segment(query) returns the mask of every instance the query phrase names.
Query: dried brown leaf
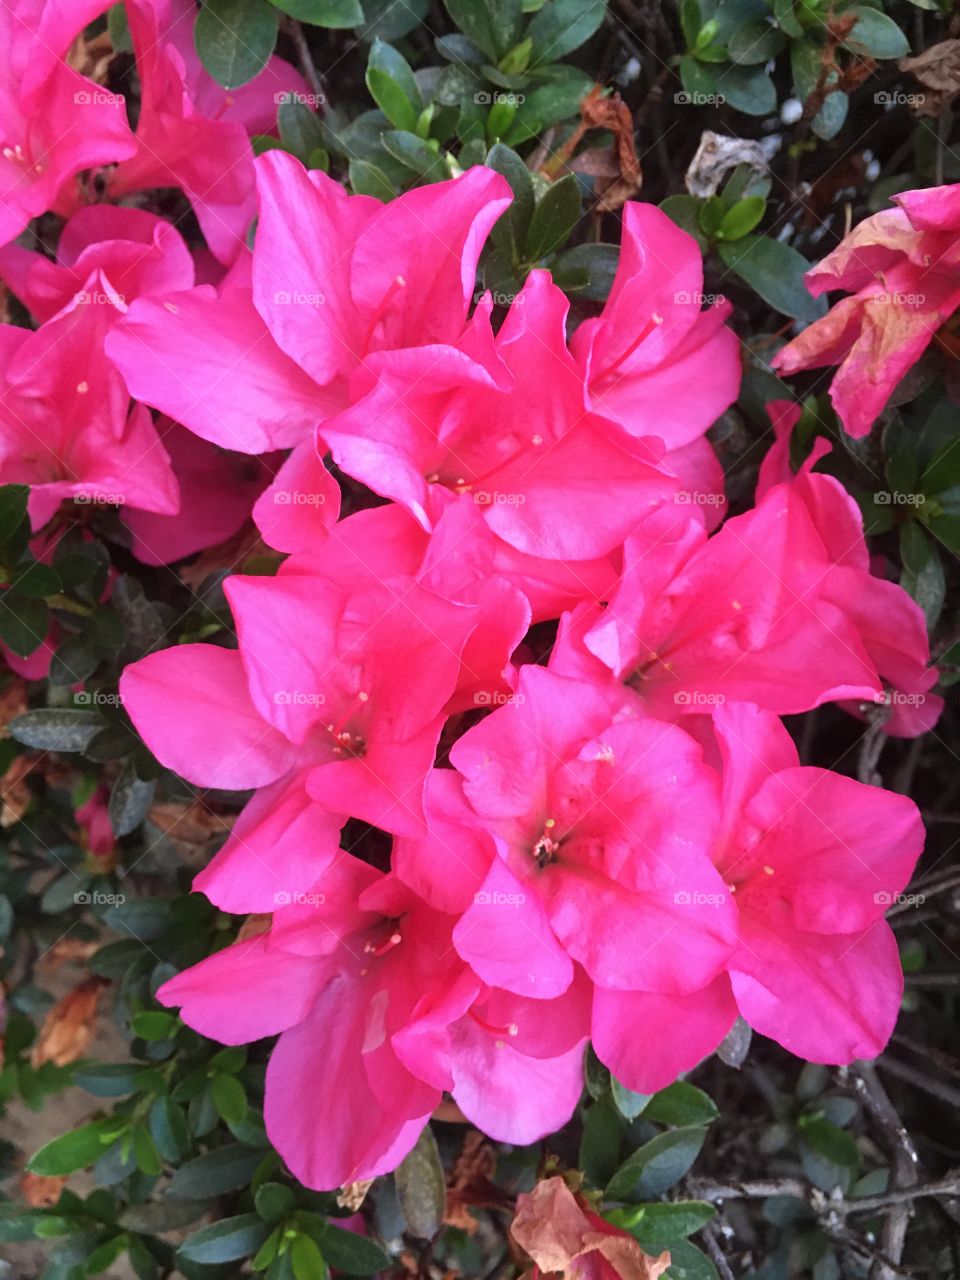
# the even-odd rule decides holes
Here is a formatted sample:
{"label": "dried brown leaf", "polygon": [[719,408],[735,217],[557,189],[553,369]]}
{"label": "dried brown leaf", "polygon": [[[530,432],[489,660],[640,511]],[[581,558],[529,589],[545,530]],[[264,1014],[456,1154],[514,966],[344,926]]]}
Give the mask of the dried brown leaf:
{"label": "dried brown leaf", "polygon": [[31,1053],[31,1065],[36,1069],[48,1062],[64,1067],[84,1054],[93,1036],[100,997],[104,988],[109,985],[107,980],[97,975],[83,980],[55,1004],[47,1015]]}
{"label": "dried brown leaf", "polygon": [[20,1180],[20,1189],[24,1200],[31,1208],[50,1208],[57,1204],[62,1190],[67,1183],[67,1176],[44,1176],[25,1171]]}

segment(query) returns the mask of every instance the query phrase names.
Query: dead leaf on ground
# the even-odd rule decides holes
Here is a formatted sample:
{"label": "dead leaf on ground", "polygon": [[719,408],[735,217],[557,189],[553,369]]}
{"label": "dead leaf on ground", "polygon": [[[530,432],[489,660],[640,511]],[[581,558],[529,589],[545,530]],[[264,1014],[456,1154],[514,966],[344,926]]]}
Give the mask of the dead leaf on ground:
{"label": "dead leaf on ground", "polygon": [[48,1062],[64,1067],[84,1054],[93,1036],[100,997],[105,987],[109,985],[108,980],[98,976],[93,976],[83,980],[54,1005],[47,1015],[31,1053],[31,1065],[36,1069]]}
{"label": "dead leaf on ground", "polygon": [[496,1163],[494,1149],[484,1135],[473,1128],[465,1135],[461,1150],[448,1177],[444,1223],[461,1229],[472,1235],[478,1230],[479,1222],[469,1211],[470,1207],[483,1209],[502,1208],[508,1206],[511,1198],[492,1181]]}
{"label": "dead leaf on ground", "polygon": [[44,1176],[25,1171],[20,1180],[20,1189],[24,1200],[31,1208],[49,1208],[55,1206],[67,1181],[67,1176]]}
{"label": "dead leaf on ground", "polygon": [[228,835],[236,819],[236,815],[223,815],[215,812],[206,804],[198,802],[163,802],[152,805],[148,813],[148,819],[175,847],[178,853],[188,860],[202,854],[214,840]]}
{"label": "dead leaf on ground", "polygon": [[85,941],[73,938],[61,938],[37,960],[37,968],[41,970],[50,970],[55,969],[66,963],[84,963],[99,949],[102,944],[99,940],[91,941]]}
{"label": "dead leaf on ground", "polygon": [[35,766],[35,757],[27,754],[15,757],[0,780],[0,827],[7,828],[20,821],[31,803],[32,793],[26,781]]}
{"label": "dead leaf on ground", "polygon": [[609,1224],[576,1198],[561,1176],[540,1181],[531,1193],[518,1196],[516,1214],[510,1233],[542,1272],[557,1273],[569,1280],[587,1274],[592,1254],[599,1254],[607,1269],[623,1280],[657,1280],[670,1266],[670,1254],[664,1251],[657,1259],[646,1255],[633,1237]]}
{"label": "dead leaf on ground", "polygon": [[916,56],[901,59],[898,63],[899,69],[912,74],[927,92],[911,95],[916,101],[908,102],[922,115],[936,117],[941,115],[960,91],[960,39],[948,39],[933,46]]}
{"label": "dead leaf on ground", "polygon": [[[542,172],[549,177],[556,177],[561,170],[579,172],[594,178],[594,189],[600,211],[616,210],[638,193],[642,184],[642,170],[636,150],[634,120],[630,110],[617,93],[609,94],[598,84],[580,102],[581,120],[571,135],[559,150],[542,165]],[[589,148],[574,157],[574,152],[585,134],[594,128],[612,132],[615,140],[610,147]]]}
{"label": "dead leaf on ground", "polygon": [[347,1183],[341,1190],[337,1197],[337,1205],[342,1208],[347,1208],[354,1212],[358,1211],[362,1206],[370,1187],[374,1184],[374,1178]]}

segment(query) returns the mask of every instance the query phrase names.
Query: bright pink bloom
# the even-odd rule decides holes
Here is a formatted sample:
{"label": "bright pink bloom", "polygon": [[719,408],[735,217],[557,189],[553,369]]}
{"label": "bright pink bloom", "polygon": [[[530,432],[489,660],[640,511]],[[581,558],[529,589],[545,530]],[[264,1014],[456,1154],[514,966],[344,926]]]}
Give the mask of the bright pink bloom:
{"label": "bright pink bloom", "polygon": [[[159,993],[164,1004],[181,1005],[184,1020],[203,1033],[233,1044],[281,1033],[267,1070],[265,1117],[269,1136],[295,1175],[307,1185],[323,1190],[392,1170],[407,1153],[447,1088],[473,1122],[511,1142],[530,1142],[566,1122],[577,1104],[582,1084],[582,1052],[587,1032],[586,988],[547,1005],[488,990],[466,970],[450,943],[454,917],[437,912],[395,880],[345,855],[313,888],[276,911],[270,931],[223,951],[166,983]],[[300,1100],[307,1094],[320,1100],[305,1124]],[[236,1009],[235,992],[244,989],[243,1009]]]}
{"label": "bright pink bloom", "polygon": [[348,196],[338,183],[277,150],[258,158],[259,215],[249,277],[233,273],[216,294],[209,286],[134,306],[127,321],[111,339],[111,353],[125,373],[133,393],[206,438],[247,453],[294,446],[349,403],[348,378],[372,354],[424,346],[442,366],[450,345],[460,339],[473,293],[476,264],[488,230],[510,199],[506,182],[492,171],[478,166],[456,180],[415,189],[384,206],[366,196]]}
{"label": "bright pink bloom", "polygon": [[[516,697],[466,733],[452,748],[451,760],[463,777],[464,806],[448,782],[431,790],[430,827],[425,841],[407,843],[399,857],[400,872],[424,887],[433,875],[444,879],[447,902],[465,912],[453,935],[458,950],[485,982],[537,998],[556,996],[569,988],[577,962],[596,984],[620,990],[691,991],[709,982],[722,967],[732,941],[732,905],[716,906],[729,897],[708,857],[716,822],[716,776],[702,763],[700,749],[681,729],[643,717],[634,698],[610,696],[606,690],[530,666],[522,668]],[[464,836],[464,852],[438,857],[449,830],[459,821],[486,834],[488,870],[477,888],[478,861],[483,857],[483,836]]]}
{"label": "bright pink bloom", "polygon": [[3,61],[0,96],[0,244],[6,244],[21,232],[30,220],[49,209],[66,217],[81,204],[80,173],[129,158],[135,150],[122,97],[107,92],[71,68],[63,60],[74,38],[103,8],[102,0],[92,3],[45,3],[41,0],[10,0],[0,7],[0,48]]}
{"label": "bright pink bloom", "polygon": [[600,316],[581,324],[570,343],[585,379],[586,403],[597,414],[617,422],[633,436],[659,436],[671,450],[701,437],[738,395],[741,375],[738,339],[723,323],[733,310],[728,302],[720,301],[703,311],[703,260],[696,242],[664,213],[651,204],[629,202],[624,206],[621,255],[611,293]]}
{"label": "bright pink bloom", "polygon": [[123,380],[104,355],[103,342],[114,309],[104,299],[108,287],[99,272],[90,277],[88,295],[80,295],[35,332],[12,326],[0,326],[0,483],[24,483],[32,486],[31,511],[35,527],[45,521],[62,498],[120,503],[163,514],[174,514],[180,500],[169,459],[158,438],[148,411],[138,404],[131,409]]}
{"label": "bright pink bloom", "polygon": [[513,304],[494,343],[489,332],[489,304],[479,306],[471,323],[471,343],[478,354],[445,365],[427,348],[392,377],[379,376],[369,394],[321,428],[339,466],[377,491],[406,505],[428,528],[436,505],[433,493],[443,488],[472,495],[493,532],[519,552],[546,559],[586,560],[612,552],[649,508],[673,496],[678,482],[658,467],[664,452],[659,440],[641,442],[583,408],[583,380],[566,346],[565,330],[568,302],[546,272],[533,271]]}
{"label": "bright pink bloom", "polygon": [[929,692],[938,679],[938,670],[931,666],[926,622],[920,606],[899,586],[873,574],[858,505],[836,479],[812,471],[818,459],[830,452],[830,443],[819,437],[795,478],[789,466],[789,437],[800,416],[800,406],[783,401],[767,405],[778,439],[761,466],[757,491],[758,502],[777,482],[788,481],[792,494],[803,503],[822,538],[831,566],[822,581],[823,596],[845,612],[887,688],[867,701],[891,708],[883,728],[893,736],[914,737],[930,729],[938,720],[943,707],[943,698]]}
{"label": "bright pink bloom", "polygon": [[756,702],[785,715],[842,698],[871,699],[881,692],[880,680],[850,612],[857,602],[835,597],[829,589],[833,556],[821,524],[792,485],[781,485],[770,491],[753,510],[729,520],[709,540],[700,520],[686,515],[684,507],[664,508],[641,523],[625,544],[625,570],[607,608],[583,605],[568,621],[551,663],[555,670],[599,674],[604,666],[635,688],[654,712],[667,718],[706,711],[723,698]]}
{"label": "bright pink bloom", "polygon": [[938,329],[960,307],[960,206],[955,185],[905,193],[893,197],[898,207],[875,214],[857,226],[840,245],[806,275],[807,286],[814,297],[836,289],[852,295],[836,303],[829,313],[809,326],[773,358],[773,367],[786,376],[803,369],[839,365],[830,390],[832,402],[845,429],[854,437],[865,436],[887,403],[896,386],[924,352]]}
{"label": "bright pink bloom", "polygon": [[446,602],[412,579],[391,579],[388,584],[349,590],[317,574],[291,574],[277,578],[231,577],[225,585],[238,630],[240,653],[197,643],[155,653],[126,669],[120,682],[126,708],[157,759],[197,785],[235,790],[258,788],[217,857],[195,883],[224,910],[269,911],[280,888],[307,889],[338,852],[340,828],[349,814],[390,831],[411,833],[423,830],[422,795],[444,720],[444,706],[457,689],[465,643],[481,617],[478,607]]}

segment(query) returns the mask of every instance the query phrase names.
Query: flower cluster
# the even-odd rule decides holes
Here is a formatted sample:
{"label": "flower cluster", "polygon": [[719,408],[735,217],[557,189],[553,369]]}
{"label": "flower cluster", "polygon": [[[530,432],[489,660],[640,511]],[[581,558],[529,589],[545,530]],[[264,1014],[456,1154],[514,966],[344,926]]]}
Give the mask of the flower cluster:
{"label": "flower cluster", "polygon": [[[46,208],[66,217],[55,261],[15,244],[0,252],[0,274],[39,322],[35,330],[3,326],[0,478],[29,484],[36,530],[64,499],[119,502],[135,553],[150,564],[171,562],[230,535],[251,510],[264,541],[287,556],[274,577],[233,575],[225,582],[238,647],[193,643],[163,649],[126,668],[122,704],[159,761],[198,787],[252,793],[226,843],[195,883],[222,910],[252,916],[238,942],[164,984],[158,996],[200,1032],[232,1045],[279,1034],[267,1071],[266,1127],[291,1170],[310,1187],[331,1188],[394,1168],[447,1093],[487,1135],[524,1144],[564,1125],[580,1098],[585,1042],[629,1089],[652,1093],[714,1051],[738,1018],[811,1061],[840,1063],[878,1054],[894,1024],[903,980],[884,909],[909,881],[923,838],[912,801],[802,763],[779,717],[833,702],[879,708],[891,733],[914,736],[938,716],[922,612],[900,588],[872,574],[858,508],[833,478],[788,464],[793,405],[770,406],[778,441],[764,463],[755,508],[724,521],[723,475],[705,432],[738,395],[740,360],[725,301],[702,311],[703,269],[697,243],[652,204],[626,204],[618,273],[604,309],[569,334],[567,299],[545,270],[534,269],[499,322],[489,293],[474,304],[478,259],[489,231],[511,204],[507,181],[482,165],[382,204],[273,149],[253,160],[248,133],[270,128],[265,104],[300,78],[280,61],[229,101],[198,65],[180,7],[134,0],[127,5],[142,97],[137,125],[64,60],[70,25],[49,32],[18,3],[5,7],[14,94],[8,99],[5,239]],[[150,187],[177,187],[189,200],[211,252],[193,253],[170,221],[139,209],[83,203],[77,177],[99,166],[108,200]],[[72,126],[46,140],[47,102],[73,94]],[[382,859],[357,855],[357,829],[382,833]],[[360,498],[345,514],[329,458]]]}

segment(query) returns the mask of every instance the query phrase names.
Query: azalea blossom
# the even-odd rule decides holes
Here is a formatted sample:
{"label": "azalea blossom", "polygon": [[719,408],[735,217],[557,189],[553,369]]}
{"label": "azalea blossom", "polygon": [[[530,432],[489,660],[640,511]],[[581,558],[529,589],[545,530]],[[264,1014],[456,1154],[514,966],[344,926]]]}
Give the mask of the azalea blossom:
{"label": "azalea blossom", "polygon": [[939,330],[960,306],[960,215],[955,186],[905,192],[892,197],[897,207],[879,212],[860,223],[836,249],[806,275],[807,286],[814,297],[838,289],[848,294],[778,353],[772,363],[781,374],[790,375],[803,369],[840,366],[831,383],[830,398],[845,429],[854,437],[866,436],[901,380],[922,355]]}

